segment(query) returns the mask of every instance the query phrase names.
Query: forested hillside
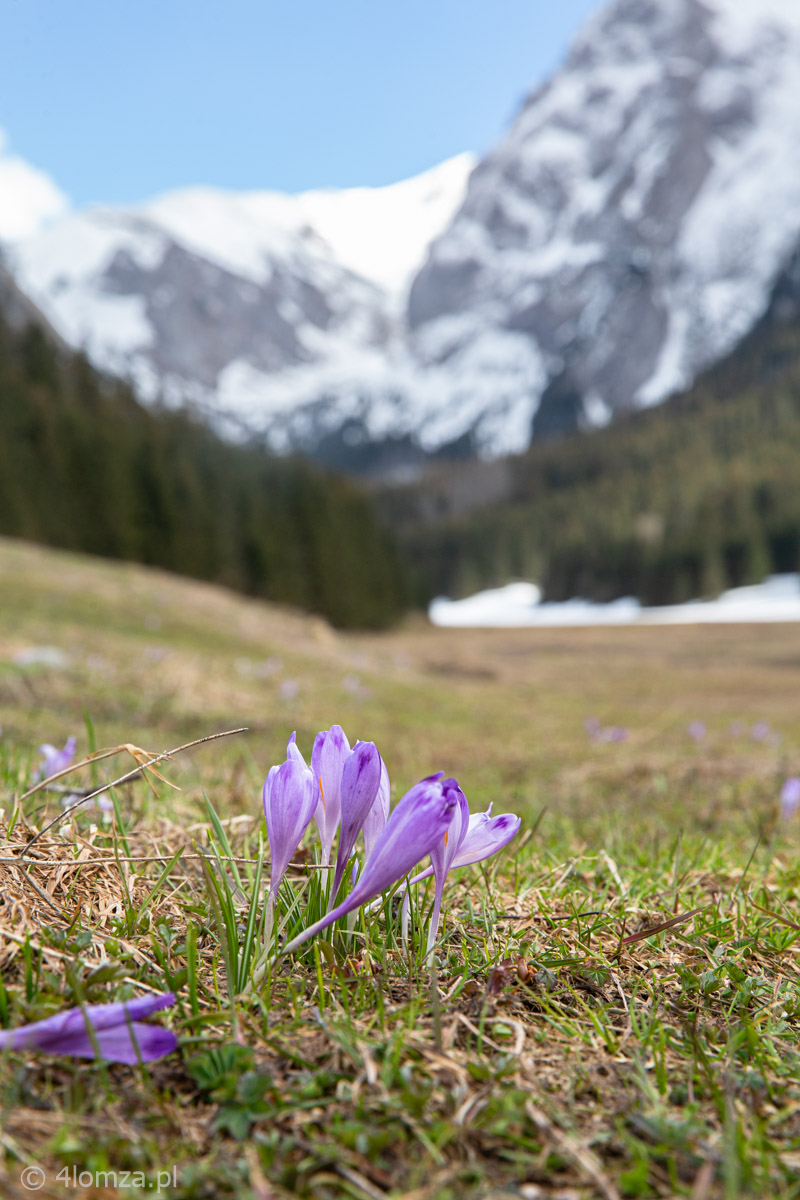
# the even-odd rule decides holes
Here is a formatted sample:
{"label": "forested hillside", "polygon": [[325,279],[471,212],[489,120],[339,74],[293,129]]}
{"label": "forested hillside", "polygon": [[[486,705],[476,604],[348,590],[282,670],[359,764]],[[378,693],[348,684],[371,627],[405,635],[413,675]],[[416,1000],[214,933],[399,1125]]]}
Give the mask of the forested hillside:
{"label": "forested hillside", "polygon": [[370,499],[357,487],[297,459],[277,459],[259,449],[226,444],[185,414],[143,409],[127,385],[98,374],[81,355],[58,349],[38,325],[15,330],[0,316],[0,533],[71,549],[149,564],[320,613],[340,627],[387,625],[404,610],[408,597],[406,570],[390,536],[376,522]]}
{"label": "forested hillside", "polygon": [[767,315],[731,356],[701,377],[691,389],[660,407],[619,421],[605,430],[538,442],[524,455],[498,462],[456,467],[448,463],[430,471],[420,487],[388,489],[380,500],[416,566],[419,596],[461,595],[520,576],[540,582],[548,600],[580,596],[602,600],[633,594],[646,603],[677,602],[759,580],[769,573],[800,570],[800,267],[795,262],[778,287]]}

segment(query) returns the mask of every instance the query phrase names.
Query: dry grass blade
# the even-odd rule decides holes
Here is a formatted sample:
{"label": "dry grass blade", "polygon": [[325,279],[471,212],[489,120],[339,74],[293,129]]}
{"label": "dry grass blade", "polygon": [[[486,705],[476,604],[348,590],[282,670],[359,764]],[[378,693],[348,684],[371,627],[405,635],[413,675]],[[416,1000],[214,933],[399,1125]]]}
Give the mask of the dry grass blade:
{"label": "dry grass blade", "polygon": [[693,917],[706,910],[706,906],[701,906],[690,911],[649,927],[635,934],[629,935],[621,939],[621,945],[630,945],[638,942],[685,923]]}
{"label": "dry grass blade", "polygon": [[143,770],[150,769],[154,764],[165,760],[194,747],[213,741],[247,732],[247,726],[216,733],[199,738],[154,756],[148,762],[144,762],[132,770],[101,786],[84,796],[66,812],[60,813],[38,831],[22,852],[19,858],[25,858],[33,847],[50,829],[59,824],[80,806],[111,788],[116,787],[138,775]]}

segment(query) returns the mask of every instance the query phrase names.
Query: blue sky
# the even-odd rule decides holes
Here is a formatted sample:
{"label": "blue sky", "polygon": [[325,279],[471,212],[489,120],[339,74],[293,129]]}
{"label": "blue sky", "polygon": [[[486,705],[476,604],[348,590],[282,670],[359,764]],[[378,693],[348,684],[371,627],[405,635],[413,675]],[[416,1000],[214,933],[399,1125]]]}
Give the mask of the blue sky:
{"label": "blue sky", "polygon": [[110,0],[6,0],[3,9],[4,62],[0,78],[0,122],[13,152],[49,173],[75,204],[137,202],[172,187],[195,184],[294,191],[323,186],[381,185],[409,176],[465,149],[483,153],[502,134],[528,90],[561,62],[572,38],[599,0],[226,0],[137,0],[137,4]]}

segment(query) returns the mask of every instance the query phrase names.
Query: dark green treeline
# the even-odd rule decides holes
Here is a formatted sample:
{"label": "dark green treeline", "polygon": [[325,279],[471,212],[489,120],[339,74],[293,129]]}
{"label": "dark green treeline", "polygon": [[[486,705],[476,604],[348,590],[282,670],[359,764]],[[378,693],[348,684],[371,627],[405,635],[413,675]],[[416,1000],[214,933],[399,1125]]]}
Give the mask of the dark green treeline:
{"label": "dark green treeline", "polygon": [[37,325],[15,333],[0,318],[0,533],[74,550],[152,565],[324,615],[338,627],[383,627],[398,617],[408,604],[407,571],[390,535],[377,523],[370,500],[355,486],[299,460],[271,457],[261,449],[227,444],[184,413],[153,411],[140,405],[127,385],[96,373],[83,356],[56,349]]}
{"label": "dark green treeline", "polygon": [[537,580],[551,601],[578,596],[604,601],[631,594],[650,604],[674,603],[763,579],[768,573],[800,571],[800,320],[780,321],[769,317],[724,361],[701,377],[689,391],[658,408],[620,420],[606,430],[534,444],[526,454],[496,464],[443,465],[434,469],[420,487],[390,489],[381,496],[384,515],[398,533],[416,569],[418,599],[437,594],[462,595],[518,577]]}

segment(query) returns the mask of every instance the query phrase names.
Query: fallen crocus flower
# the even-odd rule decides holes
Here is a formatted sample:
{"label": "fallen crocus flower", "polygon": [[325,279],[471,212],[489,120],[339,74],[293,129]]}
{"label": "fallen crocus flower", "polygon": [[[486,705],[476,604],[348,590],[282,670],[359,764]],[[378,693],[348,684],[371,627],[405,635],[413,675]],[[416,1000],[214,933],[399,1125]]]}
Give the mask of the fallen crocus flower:
{"label": "fallen crocus flower", "polygon": [[169,993],[145,996],[127,1001],[73,1008],[40,1021],[0,1033],[0,1050],[37,1050],[44,1053],[90,1058],[99,1057],[107,1061],[132,1065],[157,1059],[172,1053],[177,1048],[177,1038],[173,1033],[158,1026],[141,1023],[141,1019],[175,1003],[175,994]]}
{"label": "fallen crocus flower", "polygon": [[291,860],[316,809],[319,791],[313,772],[309,769],[296,745],[296,734],[292,733],[287,746],[287,758],[284,763],[270,769],[263,788],[263,800],[266,824],[271,856],[271,866],[268,904],[271,910],[277,890]]}
{"label": "fallen crocus flower", "polygon": [[400,880],[439,844],[450,824],[454,810],[459,801],[460,790],[454,779],[443,780],[441,772],[423,780],[406,793],[388,819],[353,889],[343,902],[301,933],[282,949],[282,954],[289,954],[340,918],[365,904]]}
{"label": "fallen crocus flower", "polygon": [[61,750],[50,744],[43,744],[38,747],[38,752],[42,757],[35,774],[35,782],[47,779],[70,767],[75,759],[77,744],[76,736],[70,736]]}

